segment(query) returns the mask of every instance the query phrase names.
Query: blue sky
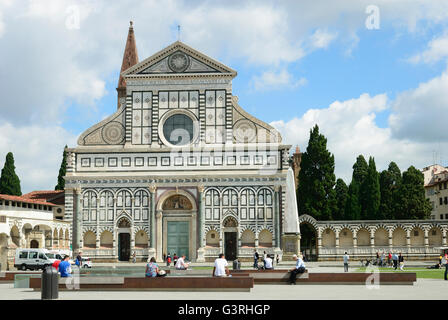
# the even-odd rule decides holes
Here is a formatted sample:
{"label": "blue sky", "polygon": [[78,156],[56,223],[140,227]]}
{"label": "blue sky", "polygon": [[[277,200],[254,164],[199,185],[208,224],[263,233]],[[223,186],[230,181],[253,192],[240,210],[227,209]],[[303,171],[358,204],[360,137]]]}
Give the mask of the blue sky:
{"label": "blue sky", "polygon": [[447,137],[444,121],[448,116],[448,77],[447,73],[448,41],[448,2],[439,0],[375,1],[379,14],[379,29],[369,30],[365,24],[370,14],[365,13],[370,1],[337,1],[330,6],[324,1],[249,1],[243,2],[175,1],[122,1],[118,2],[53,0],[31,1],[5,1],[0,2],[0,92],[4,98],[0,106],[0,167],[8,150],[15,152],[17,169],[25,191],[54,188],[64,144],[75,147],[78,135],[116,110],[116,89],[129,21],[133,19],[140,61],[177,40],[177,24],[181,25],[181,40],[189,45],[236,70],[239,74],[233,81],[233,94],[239,96],[239,105],[258,118],[275,126],[282,134],[284,142],[305,150],[310,129],[316,122],[328,139],[328,147],[336,156],[336,175],[350,181],[352,165],[357,155],[374,156],[379,170],[385,169],[390,161],[396,161],[402,170],[411,165],[421,168],[435,161],[448,166]]}

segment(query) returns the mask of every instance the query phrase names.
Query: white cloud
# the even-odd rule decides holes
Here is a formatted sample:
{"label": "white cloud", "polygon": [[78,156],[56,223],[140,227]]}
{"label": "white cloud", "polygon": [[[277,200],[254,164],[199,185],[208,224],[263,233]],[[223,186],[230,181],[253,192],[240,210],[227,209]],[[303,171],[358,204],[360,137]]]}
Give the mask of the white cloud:
{"label": "white cloud", "polygon": [[[445,130],[446,126],[440,124],[448,119],[447,108],[441,110],[442,103],[446,100],[446,88],[447,77],[446,73],[422,85],[417,88],[401,94],[395,101],[389,102],[386,94],[371,96],[363,93],[359,98],[340,102],[336,101],[327,108],[321,109],[310,109],[302,117],[292,119],[287,122],[281,120],[270,123],[282,133],[284,143],[299,145],[302,151],[306,150],[309,137],[309,130],[317,123],[321,133],[327,137],[327,148],[335,155],[336,169],[336,175],[344,179],[347,183],[351,181],[352,166],[359,154],[375,157],[378,170],[385,170],[391,161],[395,161],[403,171],[411,165],[421,168],[433,162],[433,150],[446,150],[448,146]],[[381,128],[375,122],[375,118],[378,112],[392,111],[391,120],[388,128]],[[437,142],[434,137],[438,130],[446,138]]]}
{"label": "white cloud", "polygon": [[15,161],[16,172],[21,181],[22,194],[35,190],[53,190],[57,182],[57,178],[62,158],[62,153],[65,145],[74,145],[76,142],[76,136],[68,132],[64,129],[58,126],[43,126],[33,125],[25,127],[17,127],[9,123],[0,123],[0,168],[3,168],[7,152],[13,152]]}
{"label": "white cloud", "polygon": [[440,36],[435,38],[428,43],[428,48],[424,51],[411,57],[408,61],[412,63],[434,63],[439,61],[448,57],[448,32],[446,32]]}
{"label": "white cloud", "polygon": [[403,92],[398,95],[392,106],[392,113],[389,118],[389,123],[394,137],[401,139],[409,138],[415,141],[428,142],[447,141],[448,134],[446,130],[448,122],[448,69],[439,76],[434,78],[427,82],[419,84],[417,88]]}
{"label": "white cloud", "polygon": [[264,72],[262,75],[252,78],[251,82],[255,90],[261,90],[266,91],[271,90],[296,88],[305,85],[308,81],[302,77],[298,80],[285,69],[278,72],[270,71]]}
{"label": "white cloud", "polygon": [[[19,2],[10,0],[0,2],[0,75],[3,79],[0,88],[2,98],[1,119],[16,123],[39,121],[53,122],[59,120],[67,105],[74,101],[79,102],[90,109],[106,93],[105,86],[106,80],[117,76],[121,62],[128,20],[134,20],[138,48],[141,60],[175,40],[174,25],[180,24],[182,28],[181,39],[191,46],[229,64],[236,59],[277,70],[301,59],[313,50],[325,48],[336,40],[348,42],[347,47],[353,49],[357,42],[357,30],[364,29],[365,9],[371,0],[349,1],[338,1],[329,6],[327,1],[317,0],[309,3],[294,1],[277,4],[261,1],[215,3],[207,1],[197,1],[193,4],[185,0],[138,2],[122,1],[56,0]],[[395,1],[378,0],[382,21],[392,21],[400,27],[405,26],[412,30],[416,24],[424,19],[442,24],[448,16],[448,3],[444,1]],[[80,29],[70,30],[66,25],[71,13],[66,10],[75,5],[79,10]]]}
{"label": "white cloud", "polygon": [[328,30],[317,29],[312,35],[310,38],[311,44],[312,47],[318,49],[325,49],[329,46],[332,41],[336,39],[337,35],[337,33],[333,33],[326,31]]}

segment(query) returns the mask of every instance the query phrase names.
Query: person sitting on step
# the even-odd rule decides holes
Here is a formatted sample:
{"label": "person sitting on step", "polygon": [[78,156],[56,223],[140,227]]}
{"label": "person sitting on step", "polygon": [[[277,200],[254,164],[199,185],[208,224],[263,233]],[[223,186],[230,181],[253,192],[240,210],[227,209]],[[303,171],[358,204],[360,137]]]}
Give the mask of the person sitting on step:
{"label": "person sitting on step", "polygon": [[175,268],[178,270],[187,270],[189,266],[189,264],[184,262],[186,257],[187,256],[183,255],[179,258],[178,259],[176,265],[175,263]]}

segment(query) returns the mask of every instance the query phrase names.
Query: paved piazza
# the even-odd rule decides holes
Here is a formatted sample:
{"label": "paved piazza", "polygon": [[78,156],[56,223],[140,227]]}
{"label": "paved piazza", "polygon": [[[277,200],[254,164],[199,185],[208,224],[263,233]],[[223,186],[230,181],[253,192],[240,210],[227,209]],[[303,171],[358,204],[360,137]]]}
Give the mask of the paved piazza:
{"label": "paved piazza", "polygon": [[[377,289],[368,289],[364,286],[356,285],[298,285],[294,286],[284,285],[255,285],[251,292],[207,292],[207,299],[214,300],[325,300],[388,300],[403,299],[416,300],[446,300],[448,296],[447,288],[448,283],[441,280],[425,279],[418,279],[414,286],[390,286],[384,285]],[[59,291],[59,300],[88,300],[92,299],[109,300],[204,300],[204,292],[159,292],[137,291],[102,291],[100,296],[96,291],[79,291],[75,292],[65,291]],[[27,289],[15,289],[12,284],[0,284],[0,300],[30,300],[40,299],[40,292]]]}
{"label": "paved piazza", "polygon": [[[257,285],[249,292],[197,292],[193,291],[188,292],[152,291],[101,291],[100,295],[97,291],[59,291],[59,300],[88,300],[92,299],[101,300],[203,300],[205,293],[208,300],[444,300],[448,299],[448,281],[433,279],[418,279],[414,285],[382,285],[377,289],[370,289],[363,285],[312,285],[298,284],[294,286],[288,285]],[[6,284],[0,284],[0,300],[40,300],[41,292],[28,289],[14,288],[13,282]],[[343,268],[339,266],[341,262],[310,262],[306,265],[310,273],[323,272],[342,272]],[[409,261],[408,266],[423,267],[426,263]],[[357,262],[351,264],[350,272],[355,271],[359,266]],[[125,264],[121,263],[108,264],[111,267]],[[286,263],[278,268],[285,269],[289,267]],[[144,270],[144,264],[139,263],[133,266],[141,266]],[[197,264],[204,266],[205,264]]]}

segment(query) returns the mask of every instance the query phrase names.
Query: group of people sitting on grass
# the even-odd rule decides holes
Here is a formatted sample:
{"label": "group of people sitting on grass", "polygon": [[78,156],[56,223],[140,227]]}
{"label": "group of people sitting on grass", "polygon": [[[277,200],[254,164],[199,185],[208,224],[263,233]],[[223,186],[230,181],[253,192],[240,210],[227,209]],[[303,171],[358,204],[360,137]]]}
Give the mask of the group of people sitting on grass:
{"label": "group of people sitting on grass", "polygon": [[400,253],[402,252],[398,253],[400,254],[389,252],[386,261],[386,255],[383,251],[381,254],[378,251],[376,254],[376,259],[371,259],[373,260],[368,259],[364,262],[361,258],[361,265],[364,266],[375,265],[379,267],[390,267],[395,269],[396,271],[399,266],[400,270],[404,271],[404,256]]}

